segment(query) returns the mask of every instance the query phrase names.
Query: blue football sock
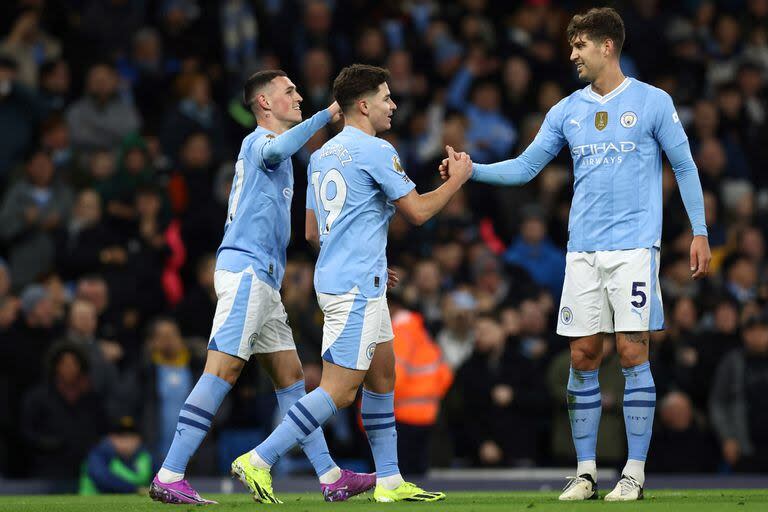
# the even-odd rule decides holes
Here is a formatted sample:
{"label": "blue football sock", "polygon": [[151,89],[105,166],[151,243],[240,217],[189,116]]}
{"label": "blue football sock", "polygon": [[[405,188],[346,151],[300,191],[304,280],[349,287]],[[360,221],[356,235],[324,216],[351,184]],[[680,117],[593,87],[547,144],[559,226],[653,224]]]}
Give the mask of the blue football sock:
{"label": "blue football sock", "polygon": [[[302,449],[308,458],[318,476],[320,476],[337,466],[330,456],[328,447],[323,432],[322,428],[317,428],[308,436],[300,442]],[[305,389],[305,382],[303,379],[289,386],[275,391],[281,417],[284,417],[290,408],[306,394]]]}
{"label": "blue football sock", "polygon": [[168,453],[162,467],[173,472],[184,474],[189,460],[196,451],[209,429],[212,421],[221,403],[231,388],[230,384],[220,378],[204,372],[188,397],[180,412],[175,435]]}
{"label": "blue football sock", "polygon": [[599,370],[584,371],[571,368],[567,388],[567,402],[573,440],[578,462],[591,461],[596,460],[596,443],[602,408],[598,374]]}
{"label": "blue football sock", "polygon": [[363,424],[367,434],[375,464],[377,479],[401,473],[398,466],[397,443],[397,434],[394,413],[394,393],[379,394],[364,389],[362,398],[361,411]]}
{"label": "blue football sock", "polygon": [[270,465],[275,465],[279,458],[322,426],[337,410],[333,401],[326,391],[319,387],[305,395],[288,409],[282,421],[264,442],[254,449],[261,459]]}
{"label": "blue football sock", "polygon": [[646,459],[651,437],[656,401],[655,384],[651,373],[649,361],[636,366],[622,369],[625,379],[625,386],[623,408],[628,446],[628,458],[634,460],[645,461]]}

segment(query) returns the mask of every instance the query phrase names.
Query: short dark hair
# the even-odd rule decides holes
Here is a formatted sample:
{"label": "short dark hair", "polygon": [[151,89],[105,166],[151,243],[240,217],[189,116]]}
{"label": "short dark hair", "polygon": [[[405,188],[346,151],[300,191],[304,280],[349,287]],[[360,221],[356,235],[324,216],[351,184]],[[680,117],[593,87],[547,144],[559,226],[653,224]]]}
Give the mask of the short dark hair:
{"label": "short dark hair", "polygon": [[390,74],[388,70],[376,66],[361,64],[353,64],[341,70],[341,71],[334,81],[333,86],[333,96],[343,111],[352,106],[356,100],[367,94],[376,92],[381,84],[386,82],[389,78]]}
{"label": "short dark hair", "polygon": [[287,77],[287,72],[280,70],[262,70],[251,75],[245,82],[243,90],[243,103],[250,108],[253,101],[253,97],[256,92],[268,84],[274,79],[278,77]]}
{"label": "short dark hair", "polygon": [[569,43],[572,43],[575,38],[582,34],[592,41],[603,41],[610,38],[613,42],[618,56],[621,52],[625,38],[625,30],[623,20],[615,9],[608,7],[602,8],[593,8],[582,14],[574,15],[567,28],[567,35]]}

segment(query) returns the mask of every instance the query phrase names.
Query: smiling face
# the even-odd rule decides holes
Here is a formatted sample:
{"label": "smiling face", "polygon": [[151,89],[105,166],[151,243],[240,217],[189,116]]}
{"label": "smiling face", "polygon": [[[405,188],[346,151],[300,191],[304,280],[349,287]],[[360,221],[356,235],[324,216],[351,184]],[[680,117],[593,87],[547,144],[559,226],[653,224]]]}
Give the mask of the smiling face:
{"label": "smiling face", "polygon": [[608,39],[601,44],[588,38],[585,34],[578,34],[571,42],[572,51],[570,57],[571,62],[575,64],[578,76],[582,80],[586,82],[592,82],[598,77],[605,66],[607,61],[606,50],[605,46],[611,44]]}
{"label": "smiling face", "polygon": [[302,96],[298,93],[295,85],[288,77],[282,76],[278,76],[272,80],[268,86],[258,95],[258,100],[262,106],[269,110],[276,120],[292,126],[302,121],[302,114],[300,105],[303,100]]}
{"label": "smiling face", "polygon": [[380,84],[375,94],[372,94],[360,100],[362,108],[366,110],[370,122],[377,134],[391,129],[391,119],[393,114],[397,107],[392,99],[388,84],[385,82]]}

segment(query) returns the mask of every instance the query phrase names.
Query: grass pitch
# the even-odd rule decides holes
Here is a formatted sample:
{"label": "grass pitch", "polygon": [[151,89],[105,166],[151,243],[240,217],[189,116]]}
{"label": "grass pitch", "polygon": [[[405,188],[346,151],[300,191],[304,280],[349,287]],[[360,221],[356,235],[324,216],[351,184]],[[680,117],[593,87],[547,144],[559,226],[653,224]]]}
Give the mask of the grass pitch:
{"label": "grass pitch", "polygon": [[[265,505],[254,503],[247,494],[208,495],[204,496],[219,501],[220,505],[210,507],[211,512],[224,511],[267,509],[289,512],[311,512],[317,510],[367,512],[381,512],[387,510],[430,510],[444,512],[499,512],[503,511],[548,512],[629,510],[646,512],[675,511],[707,512],[712,511],[768,511],[768,490],[671,490],[647,491],[644,501],[624,503],[609,503],[602,500],[572,503],[557,501],[557,492],[451,492],[445,501],[433,503],[409,503],[381,504],[368,501],[371,492],[344,503],[325,503],[319,493],[291,494],[278,494],[284,505]],[[84,497],[68,495],[52,495],[48,496],[0,496],[0,511],[27,512],[66,512],[191,511],[200,512],[203,508],[192,506],[173,506],[152,502],[147,496],[129,495],[109,495],[93,497]],[[602,496],[608,491],[600,491]]]}

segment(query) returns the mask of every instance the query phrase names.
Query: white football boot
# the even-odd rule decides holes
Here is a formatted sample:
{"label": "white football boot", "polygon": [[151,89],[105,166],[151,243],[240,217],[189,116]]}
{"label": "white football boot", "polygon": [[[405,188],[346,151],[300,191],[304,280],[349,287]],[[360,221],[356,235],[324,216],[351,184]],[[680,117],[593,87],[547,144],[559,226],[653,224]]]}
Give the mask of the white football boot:
{"label": "white football boot", "polygon": [[598,498],[597,484],[590,475],[585,473],[579,476],[571,476],[567,477],[568,481],[561,494],[558,499],[564,501],[594,500]]}
{"label": "white football boot", "polygon": [[613,491],[607,494],[604,499],[607,501],[628,501],[643,500],[643,488],[639,482],[633,477],[623,474]]}

